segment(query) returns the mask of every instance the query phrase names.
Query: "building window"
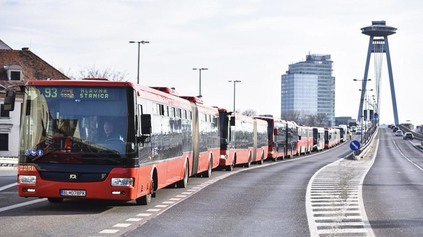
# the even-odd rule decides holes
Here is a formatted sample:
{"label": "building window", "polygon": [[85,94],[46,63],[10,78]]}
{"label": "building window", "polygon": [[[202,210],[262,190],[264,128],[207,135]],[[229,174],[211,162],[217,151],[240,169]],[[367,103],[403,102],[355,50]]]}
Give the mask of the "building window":
{"label": "building window", "polygon": [[1,112],[0,117],[3,118],[9,118],[10,116],[9,112],[11,111],[5,111],[4,108],[4,104],[1,104]]}
{"label": "building window", "polygon": [[21,80],[21,71],[10,71],[10,80],[14,80],[19,81]]}
{"label": "building window", "polygon": [[9,139],[9,134],[0,134],[0,151],[8,151]]}
{"label": "building window", "polygon": [[6,71],[8,80],[19,81],[23,80],[22,79],[22,67],[19,65],[4,65],[3,67]]}

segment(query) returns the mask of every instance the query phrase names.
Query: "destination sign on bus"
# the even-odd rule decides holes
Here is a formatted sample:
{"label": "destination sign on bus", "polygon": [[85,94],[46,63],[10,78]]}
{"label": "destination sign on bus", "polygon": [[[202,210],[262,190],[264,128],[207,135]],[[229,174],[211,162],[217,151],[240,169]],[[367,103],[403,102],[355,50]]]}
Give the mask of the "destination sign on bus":
{"label": "destination sign on bus", "polygon": [[119,92],[112,88],[96,87],[44,87],[40,89],[41,93],[48,99],[50,98],[69,99],[96,100],[110,100],[117,99]]}

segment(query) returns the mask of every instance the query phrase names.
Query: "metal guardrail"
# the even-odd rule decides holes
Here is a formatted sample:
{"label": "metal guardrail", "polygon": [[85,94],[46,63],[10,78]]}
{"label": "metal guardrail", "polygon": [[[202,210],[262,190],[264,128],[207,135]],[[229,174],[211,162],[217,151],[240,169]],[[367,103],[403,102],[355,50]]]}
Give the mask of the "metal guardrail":
{"label": "metal guardrail", "polygon": [[378,132],[378,126],[376,125],[374,125],[368,129],[367,130],[363,135],[361,139],[361,145],[359,150],[351,152],[353,153],[346,158],[351,159],[358,159],[363,158],[363,157],[372,147],[371,145],[375,137],[377,136]]}

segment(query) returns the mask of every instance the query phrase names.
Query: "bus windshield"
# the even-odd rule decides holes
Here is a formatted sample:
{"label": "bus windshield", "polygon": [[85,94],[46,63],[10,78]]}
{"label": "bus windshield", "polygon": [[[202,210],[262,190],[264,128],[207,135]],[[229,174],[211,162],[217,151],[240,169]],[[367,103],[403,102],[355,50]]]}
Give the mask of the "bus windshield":
{"label": "bus windshield", "polygon": [[129,128],[128,115],[128,89],[123,87],[95,87],[85,86],[81,87],[65,86],[27,86],[25,94],[21,130],[20,163],[56,163],[82,164],[86,163],[93,164],[121,164],[128,153],[128,149],[134,150],[135,143],[128,135]]}

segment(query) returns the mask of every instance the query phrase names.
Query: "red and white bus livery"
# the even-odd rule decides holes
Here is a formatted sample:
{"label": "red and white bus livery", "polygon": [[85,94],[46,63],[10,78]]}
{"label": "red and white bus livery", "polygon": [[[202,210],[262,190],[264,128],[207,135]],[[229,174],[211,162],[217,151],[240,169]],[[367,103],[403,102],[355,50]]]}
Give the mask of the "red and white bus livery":
{"label": "red and white bus livery", "polygon": [[[151,88],[138,86],[128,82],[114,82],[103,79],[91,79],[87,80],[44,80],[27,82],[25,91],[21,129],[21,139],[18,169],[18,192],[21,197],[45,197],[51,202],[59,202],[67,198],[120,200],[125,201],[135,200],[137,204],[147,204],[156,191],[173,183],[180,187],[186,187],[189,175],[208,171],[208,164],[201,168],[199,157],[193,154],[194,144],[199,144],[198,137],[193,133],[202,133],[217,143],[217,131],[216,114],[207,110],[210,115],[210,122],[207,129],[195,125],[200,123],[195,115],[196,104],[180,97]],[[105,137],[112,129],[113,136]],[[192,164],[199,164],[193,168]],[[213,144],[211,148],[219,145]]]}
{"label": "red and white bus livery", "polygon": [[230,112],[225,109],[220,108],[219,111],[220,116],[221,137],[220,142],[221,140],[220,166],[226,168],[226,170],[231,170],[238,165],[250,166],[252,162],[260,162],[266,159],[267,149],[267,124],[263,121],[258,121],[254,118],[237,113]]}

